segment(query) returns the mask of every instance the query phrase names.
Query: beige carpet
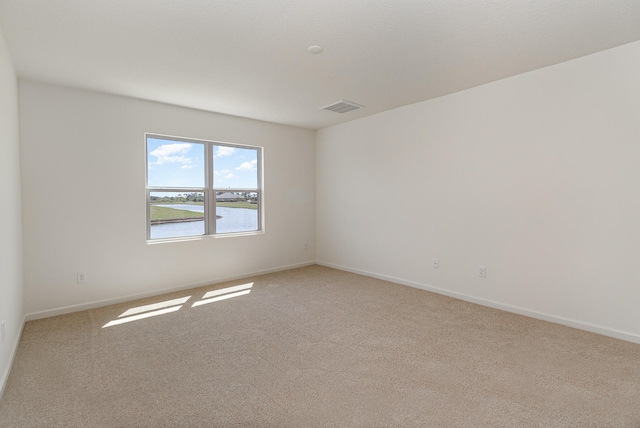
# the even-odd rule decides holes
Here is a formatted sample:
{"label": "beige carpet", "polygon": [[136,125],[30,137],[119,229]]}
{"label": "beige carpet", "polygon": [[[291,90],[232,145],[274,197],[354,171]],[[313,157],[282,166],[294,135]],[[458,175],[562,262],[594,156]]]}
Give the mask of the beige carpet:
{"label": "beige carpet", "polygon": [[[640,345],[613,339],[467,303],[407,287],[318,266],[313,266],[27,323],[0,408],[0,427],[506,427],[640,427]],[[166,301],[154,307],[133,308]],[[104,328],[111,321],[121,322]]]}

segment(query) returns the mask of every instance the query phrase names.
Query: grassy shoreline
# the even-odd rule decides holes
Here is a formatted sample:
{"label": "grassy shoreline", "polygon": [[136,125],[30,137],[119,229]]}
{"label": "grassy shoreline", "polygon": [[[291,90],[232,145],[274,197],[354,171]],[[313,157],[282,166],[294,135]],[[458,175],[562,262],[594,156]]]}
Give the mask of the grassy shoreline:
{"label": "grassy shoreline", "polygon": [[[204,219],[204,213],[187,210],[183,210],[170,207],[165,207],[162,205],[173,205],[176,203],[152,203],[150,216],[151,224],[156,224],[178,222],[196,221]],[[220,202],[216,203],[216,206],[221,207],[236,208],[257,209],[258,205],[243,201],[244,202]],[[180,202],[179,204],[203,206],[204,204],[200,202]],[[217,216],[219,219],[221,216]]]}
{"label": "grassy shoreline", "polygon": [[193,219],[195,220],[204,218],[204,214],[202,213],[187,210],[183,210],[159,206],[157,205],[151,205],[151,213],[150,218],[152,223],[156,223],[162,221],[169,222],[173,220],[184,219]]}

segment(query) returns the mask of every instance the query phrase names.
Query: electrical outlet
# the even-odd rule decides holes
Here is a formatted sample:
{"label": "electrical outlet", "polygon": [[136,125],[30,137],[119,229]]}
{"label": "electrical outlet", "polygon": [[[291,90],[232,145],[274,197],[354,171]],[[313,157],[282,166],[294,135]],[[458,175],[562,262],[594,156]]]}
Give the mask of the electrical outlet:
{"label": "electrical outlet", "polygon": [[486,267],[482,266],[479,266],[478,269],[478,277],[485,278],[486,278]]}
{"label": "electrical outlet", "polygon": [[304,242],[303,245],[303,249],[307,250],[306,249],[308,248],[308,246],[307,242]]}
{"label": "electrical outlet", "polygon": [[5,339],[5,322],[4,320],[0,322],[0,331],[1,341],[4,341]]}
{"label": "electrical outlet", "polygon": [[439,268],[439,259],[437,258],[433,258],[432,263],[432,268],[437,269]]}
{"label": "electrical outlet", "polygon": [[84,272],[78,272],[77,275],[77,283],[82,283],[86,282],[86,273]]}

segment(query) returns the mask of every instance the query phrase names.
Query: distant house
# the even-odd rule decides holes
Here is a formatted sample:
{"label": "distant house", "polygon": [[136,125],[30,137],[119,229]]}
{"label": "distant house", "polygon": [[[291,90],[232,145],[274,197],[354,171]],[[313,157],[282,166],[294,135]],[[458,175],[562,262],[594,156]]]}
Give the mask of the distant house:
{"label": "distant house", "polygon": [[216,201],[219,202],[236,202],[242,200],[244,200],[244,197],[242,196],[227,192],[217,195],[216,196]]}

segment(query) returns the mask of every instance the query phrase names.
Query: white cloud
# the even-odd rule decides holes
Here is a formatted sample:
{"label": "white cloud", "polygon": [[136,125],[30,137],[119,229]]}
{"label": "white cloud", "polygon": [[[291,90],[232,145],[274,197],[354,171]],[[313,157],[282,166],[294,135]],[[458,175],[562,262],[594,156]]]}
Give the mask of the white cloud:
{"label": "white cloud", "polygon": [[214,174],[216,177],[220,177],[220,180],[229,179],[234,178],[235,176],[229,169],[226,169],[222,170],[214,170]]}
{"label": "white cloud", "polygon": [[185,164],[184,166],[183,164],[181,168],[184,169],[192,169],[193,167],[193,165],[191,165]]}
{"label": "white cloud", "polygon": [[229,156],[235,153],[235,148],[231,147],[223,146],[218,146],[218,148],[213,157]]}
{"label": "white cloud", "polygon": [[163,144],[149,154],[152,156],[156,156],[157,160],[154,164],[160,165],[167,163],[174,163],[189,164],[192,162],[191,158],[182,155],[187,154],[191,150],[192,144],[186,143],[176,143],[174,144]]}
{"label": "white cloud", "polygon": [[235,170],[240,171],[251,171],[256,170],[257,162],[255,158],[254,160],[253,160],[249,162],[243,162],[240,166],[235,168]]}

